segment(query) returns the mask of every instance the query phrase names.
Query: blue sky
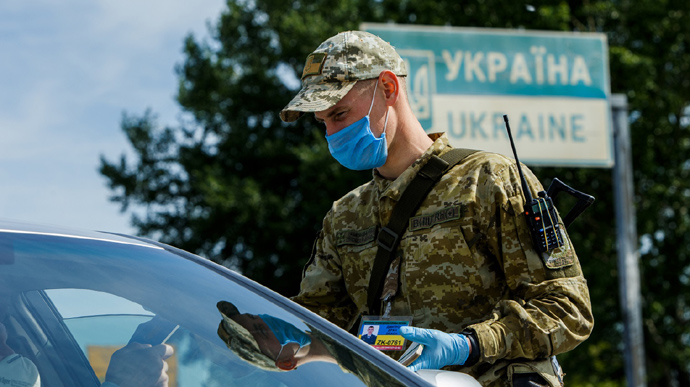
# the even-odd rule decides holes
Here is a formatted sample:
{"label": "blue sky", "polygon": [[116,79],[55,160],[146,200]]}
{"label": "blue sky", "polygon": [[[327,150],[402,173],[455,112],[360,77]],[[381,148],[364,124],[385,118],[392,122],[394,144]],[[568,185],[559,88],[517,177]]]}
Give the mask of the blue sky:
{"label": "blue sky", "polygon": [[129,224],[129,215],[120,213],[118,204],[108,201],[110,193],[98,170],[100,154],[113,161],[123,153],[131,156],[131,151],[120,128],[122,112],[139,115],[149,108],[157,114],[161,125],[176,125],[181,112],[174,100],[178,82],[173,68],[183,60],[182,49],[184,37],[191,32],[199,39],[208,37],[207,22],[215,23],[225,6],[224,0],[171,1],[167,0],[73,0],[61,1],[39,0],[1,0],[0,8],[0,218],[4,218],[85,229],[105,230],[132,234],[136,232]]}

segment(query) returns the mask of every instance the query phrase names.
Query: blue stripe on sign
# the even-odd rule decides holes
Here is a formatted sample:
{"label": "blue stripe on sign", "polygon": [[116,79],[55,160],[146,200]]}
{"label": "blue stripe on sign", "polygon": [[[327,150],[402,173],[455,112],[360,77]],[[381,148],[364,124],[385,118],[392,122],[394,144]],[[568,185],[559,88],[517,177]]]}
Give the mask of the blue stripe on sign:
{"label": "blue stripe on sign", "polygon": [[390,42],[410,64],[410,76],[414,76],[416,69],[421,65],[418,57],[406,57],[409,52],[428,51],[434,63],[436,94],[556,96],[567,96],[583,98],[606,98],[609,91],[607,65],[607,50],[605,38],[598,34],[575,34],[515,31],[505,32],[487,32],[471,29],[464,31],[383,29],[369,28],[367,30]]}

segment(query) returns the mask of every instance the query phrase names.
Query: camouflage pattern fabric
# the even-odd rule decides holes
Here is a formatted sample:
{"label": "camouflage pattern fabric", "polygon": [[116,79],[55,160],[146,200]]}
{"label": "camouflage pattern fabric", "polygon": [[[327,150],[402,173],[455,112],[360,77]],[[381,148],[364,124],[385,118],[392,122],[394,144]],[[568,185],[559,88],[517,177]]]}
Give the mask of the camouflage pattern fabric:
{"label": "camouflage pattern fabric", "polygon": [[[468,328],[476,332],[481,350],[479,362],[471,367],[448,367],[473,375],[484,386],[509,386],[507,367],[516,361],[543,370],[549,357],[572,349],[589,336],[593,327],[589,292],[574,250],[565,231],[566,246],[546,254],[539,254],[533,247],[523,210],[524,198],[518,173],[513,160],[498,154],[478,151],[446,173],[422,203],[401,240],[400,282],[392,304],[391,315],[413,316],[413,326],[458,333]],[[361,313],[366,313],[369,279],[377,248],[375,233],[388,222],[393,207],[406,187],[432,154],[441,155],[450,149],[446,136],[441,134],[423,156],[394,181],[385,180],[376,174],[370,182],[357,188],[335,202],[325,218],[310,259],[304,270],[300,293],[293,300],[349,331]],[[534,198],[544,188],[525,166],[523,170]]]}
{"label": "camouflage pattern fabric", "polygon": [[392,46],[377,36],[363,31],[347,31],[338,34],[322,43],[318,48],[307,57],[302,76],[302,88],[289,104],[281,111],[280,116],[283,121],[290,122],[297,120],[305,112],[316,112],[328,109],[340,101],[351,89],[357,81],[377,78],[383,70],[389,70],[400,76],[407,76],[407,71],[404,62]]}
{"label": "camouflage pattern fabric", "polygon": [[226,301],[219,301],[217,307],[222,316],[217,333],[229,349],[233,351],[238,357],[251,364],[263,370],[270,371],[283,372],[275,364],[274,360],[263,354],[258,343],[252,334],[243,326],[232,319],[233,315],[240,314],[235,305]]}

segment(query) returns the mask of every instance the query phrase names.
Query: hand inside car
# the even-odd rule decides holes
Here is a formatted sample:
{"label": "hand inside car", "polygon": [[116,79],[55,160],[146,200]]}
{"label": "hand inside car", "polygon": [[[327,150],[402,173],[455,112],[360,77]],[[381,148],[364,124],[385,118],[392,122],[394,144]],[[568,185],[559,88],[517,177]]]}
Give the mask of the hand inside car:
{"label": "hand inside car", "polygon": [[167,344],[163,344],[152,346],[149,344],[131,343],[113,353],[106,375],[106,382],[115,384],[120,387],[135,387],[139,386],[152,387],[168,387],[168,374],[167,376],[168,365],[164,360],[173,355],[173,348]]}

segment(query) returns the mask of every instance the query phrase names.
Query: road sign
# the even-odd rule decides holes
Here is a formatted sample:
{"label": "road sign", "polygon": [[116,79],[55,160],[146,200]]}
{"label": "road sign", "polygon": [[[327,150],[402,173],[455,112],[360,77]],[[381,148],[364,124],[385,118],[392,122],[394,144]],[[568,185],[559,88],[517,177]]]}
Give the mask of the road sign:
{"label": "road sign", "polygon": [[427,132],[446,132],[453,146],[493,151],[512,156],[502,116],[508,114],[521,161],[532,165],[610,167],[613,163],[607,40],[604,34],[444,27],[430,27],[378,24],[362,24],[361,29],[374,33],[392,44],[404,59],[408,67],[407,88],[410,105]]}

